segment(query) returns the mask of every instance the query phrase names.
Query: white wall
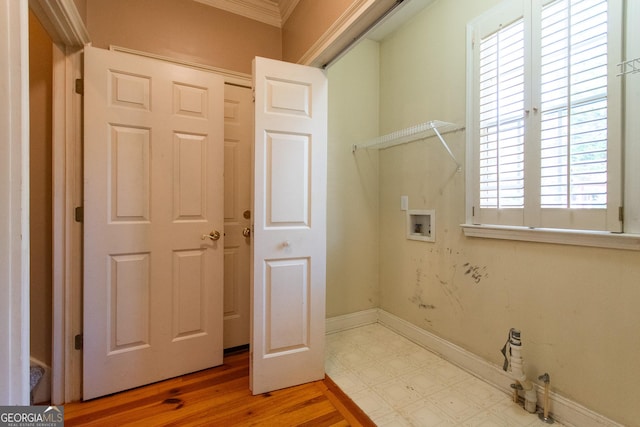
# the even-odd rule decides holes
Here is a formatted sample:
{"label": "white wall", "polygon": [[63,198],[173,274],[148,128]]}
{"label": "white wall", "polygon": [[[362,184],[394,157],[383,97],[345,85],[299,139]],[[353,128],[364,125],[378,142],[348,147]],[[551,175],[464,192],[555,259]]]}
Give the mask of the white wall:
{"label": "white wall", "polygon": [[[466,238],[459,225],[465,221],[465,196],[464,171],[456,174],[455,166],[436,139],[383,150],[380,154],[380,304],[381,308],[460,346],[497,365],[502,365],[501,348],[511,326],[522,330],[526,372],[532,379],[548,371],[553,390],[597,412],[626,425],[639,425],[640,407],[637,403],[637,386],[640,382],[638,359],[640,352],[640,252],[558,245]],[[431,118],[465,124],[465,42],[467,22],[499,2],[495,0],[439,0],[411,20],[380,46],[380,131],[384,134]],[[409,242],[404,236],[404,213],[399,210],[400,195],[409,195],[410,209],[436,209],[436,243]],[[458,159],[465,159],[465,132],[445,136]]]}

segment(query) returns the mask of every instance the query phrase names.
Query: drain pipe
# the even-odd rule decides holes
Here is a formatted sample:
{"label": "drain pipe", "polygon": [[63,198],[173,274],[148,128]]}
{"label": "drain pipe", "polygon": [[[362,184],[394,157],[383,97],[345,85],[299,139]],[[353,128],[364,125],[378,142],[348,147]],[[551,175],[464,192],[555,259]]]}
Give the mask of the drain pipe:
{"label": "drain pipe", "polygon": [[505,358],[503,369],[511,374],[511,376],[516,382],[510,386],[514,389],[514,401],[517,402],[519,389],[523,391],[525,400],[524,405],[525,410],[531,413],[536,413],[537,394],[532,382],[526,378],[523,369],[523,361],[521,355],[522,345],[520,337],[520,331],[511,327],[507,341],[501,351]]}

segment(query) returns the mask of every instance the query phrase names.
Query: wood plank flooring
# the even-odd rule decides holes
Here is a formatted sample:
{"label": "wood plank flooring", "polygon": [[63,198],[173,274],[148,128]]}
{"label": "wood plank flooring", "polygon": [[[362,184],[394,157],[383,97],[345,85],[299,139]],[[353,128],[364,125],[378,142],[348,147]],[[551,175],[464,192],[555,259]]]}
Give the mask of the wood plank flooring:
{"label": "wood plank flooring", "polygon": [[326,376],[325,380],[254,396],[249,392],[249,353],[245,351],[226,356],[221,366],[86,402],[72,403],[64,406],[65,426],[271,426],[372,426],[376,425]]}

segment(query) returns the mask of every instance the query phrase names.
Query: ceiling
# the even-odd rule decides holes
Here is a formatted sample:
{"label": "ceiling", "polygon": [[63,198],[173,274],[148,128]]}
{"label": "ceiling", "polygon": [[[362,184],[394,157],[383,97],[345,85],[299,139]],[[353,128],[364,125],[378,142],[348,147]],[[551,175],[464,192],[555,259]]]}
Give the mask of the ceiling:
{"label": "ceiling", "polygon": [[276,27],[281,28],[299,1],[300,0],[193,0],[198,2],[259,21]]}

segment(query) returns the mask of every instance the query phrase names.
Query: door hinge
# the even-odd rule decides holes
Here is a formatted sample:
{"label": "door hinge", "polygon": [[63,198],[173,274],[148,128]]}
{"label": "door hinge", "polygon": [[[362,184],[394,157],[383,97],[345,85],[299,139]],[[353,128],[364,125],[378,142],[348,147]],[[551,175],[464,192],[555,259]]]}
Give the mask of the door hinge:
{"label": "door hinge", "polygon": [[82,350],[83,348],[83,335],[81,334],[77,334],[79,335],[75,335],[74,340],[74,349],[78,350]]}
{"label": "door hinge", "polygon": [[622,222],[624,221],[624,207],[622,206],[620,206],[618,211],[619,221]]}
{"label": "door hinge", "polygon": [[75,221],[78,222],[83,222],[84,216],[84,211],[82,206],[78,206],[80,207],[76,207],[74,211]]}
{"label": "door hinge", "polygon": [[84,93],[84,84],[83,79],[76,79],[75,82],[75,92],[80,95],[83,95]]}

